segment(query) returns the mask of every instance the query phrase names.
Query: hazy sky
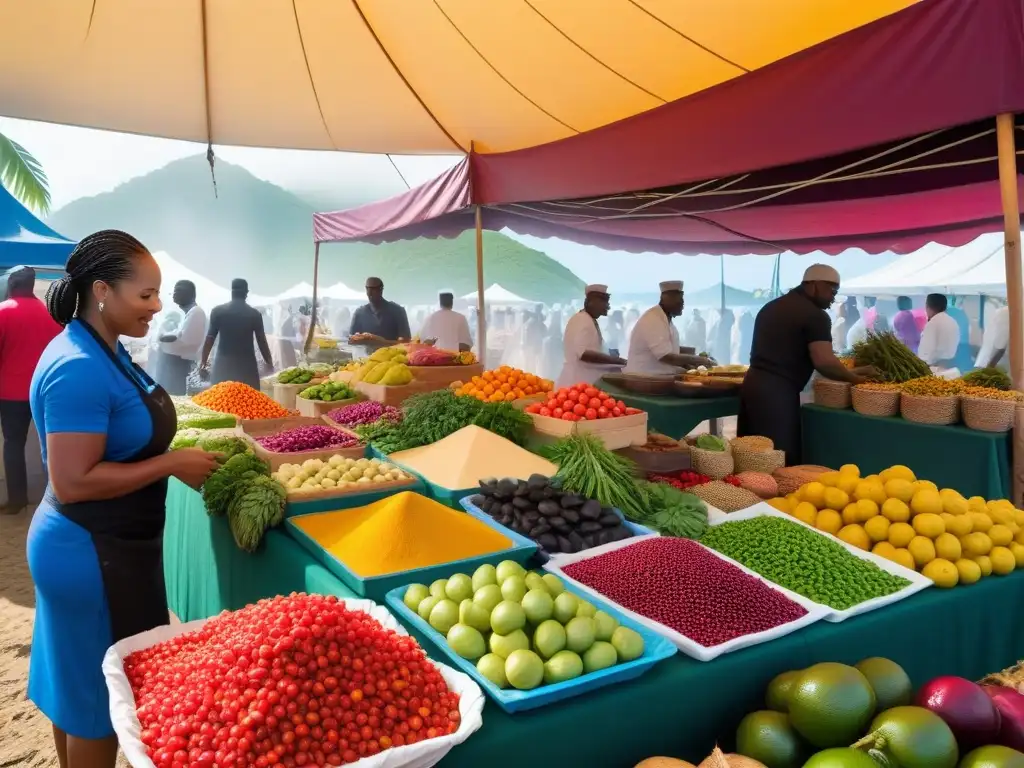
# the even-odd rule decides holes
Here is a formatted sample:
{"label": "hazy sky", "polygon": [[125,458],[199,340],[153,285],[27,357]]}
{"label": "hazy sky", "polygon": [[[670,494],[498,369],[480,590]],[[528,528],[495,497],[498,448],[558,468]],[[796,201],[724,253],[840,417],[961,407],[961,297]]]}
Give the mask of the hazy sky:
{"label": "hazy sky", "polygon": [[[54,210],[78,198],[109,191],[122,182],[147,173],[180,158],[205,152],[205,146],[193,143],[4,118],[0,117],[0,131],[26,148],[42,163],[50,182]],[[459,161],[457,156],[392,156],[393,163],[384,155],[223,147],[215,147],[216,157],[244,167],[254,175],[329,207],[333,201],[359,199],[366,201],[383,198],[406,189],[399,172],[412,186],[424,182]],[[719,257],[620,253],[553,239],[508,235],[557,259],[585,281],[611,284],[621,293],[655,292],[658,281],[669,279],[684,279],[690,291],[718,282],[720,269]],[[742,289],[769,288],[774,258],[761,256],[725,257],[726,282]],[[862,274],[886,263],[888,259],[857,253],[838,257],[832,262],[846,278]],[[795,284],[811,259],[789,255],[782,260],[782,285]]]}

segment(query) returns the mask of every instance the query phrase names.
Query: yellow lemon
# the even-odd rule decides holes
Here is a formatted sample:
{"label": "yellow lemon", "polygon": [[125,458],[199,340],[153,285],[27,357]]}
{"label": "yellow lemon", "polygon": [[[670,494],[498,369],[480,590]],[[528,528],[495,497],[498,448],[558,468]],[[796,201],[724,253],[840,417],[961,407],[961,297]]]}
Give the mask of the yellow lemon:
{"label": "yellow lemon", "polygon": [[830,509],[824,509],[819,512],[815,525],[816,528],[825,532],[835,535],[842,527],[842,520],[839,513]]}
{"label": "yellow lemon", "polygon": [[1013,540],[1013,532],[1005,525],[995,524],[987,531],[988,535],[992,541],[993,546],[1002,547],[1008,546]]}
{"label": "yellow lemon", "polygon": [[879,474],[870,474],[862,479],[869,481],[876,481],[880,483],[884,484]]}
{"label": "yellow lemon", "polygon": [[845,464],[840,467],[839,472],[842,475],[851,475],[860,478],[860,469],[857,465],[853,464]]}
{"label": "yellow lemon", "polygon": [[954,491],[950,491],[945,488],[940,494],[944,511],[954,515],[963,515],[969,511],[968,503],[964,498]]}
{"label": "yellow lemon", "polygon": [[960,541],[965,555],[973,558],[980,556],[988,555],[992,547],[992,543],[990,538],[986,534],[978,532],[974,532],[960,538]]}
{"label": "yellow lemon", "polygon": [[788,514],[792,512],[792,508],[789,501],[783,497],[776,497],[769,500],[767,503],[777,510]]}
{"label": "yellow lemon", "polygon": [[886,482],[891,479],[900,479],[912,482],[916,480],[914,473],[907,467],[903,465],[895,465],[884,470],[880,473],[882,480]]}
{"label": "yellow lemon", "polygon": [[798,492],[793,492],[785,496],[786,500],[790,503],[791,508],[795,509],[797,504],[799,504],[802,500],[800,497]]}
{"label": "yellow lemon", "polygon": [[837,536],[841,540],[864,551],[869,551],[871,547],[871,541],[864,528],[859,525],[845,525],[839,532]]}
{"label": "yellow lemon", "polygon": [[907,548],[913,557],[916,565],[919,569],[936,558],[935,546],[931,539],[923,536],[915,536],[911,541]]}
{"label": "yellow lemon", "polygon": [[891,525],[888,519],[880,515],[868,519],[864,524],[864,528],[870,539],[875,542],[883,542],[888,543],[889,531]]}
{"label": "yellow lemon", "polygon": [[1024,546],[1015,542],[1010,544],[1008,548],[1013,554],[1015,558],[1017,568],[1024,568]]}
{"label": "yellow lemon", "polygon": [[933,539],[945,532],[945,525],[940,516],[932,513],[921,513],[913,518],[913,526],[915,531],[921,535]]}
{"label": "yellow lemon", "polygon": [[938,493],[938,487],[934,482],[926,480],[917,480],[914,484],[915,493],[920,490],[929,490]]}
{"label": "yellow lemon", "polygon": [[884,483],[883,489],[887,497],[897,499],[905,503],[909,503],[913,496],[913,484],[907,480],[899,479],[891,479]]}
{"label": "yellow lemon", "polygon": [[910,507],[913,514],[923,514],[928,513],[937,515],[943,511],[943,504],[938,492],[928,489],[921,489],[915,492],[910,503]]}
{"label": "yellow lemon", "polygon": [[895,549],[888,541],[880,541],[875,544],[871,551],[875,554],[891,560],[894,553]]}
{"label": "yellow lemon", "polygon": [[959,576],[959,582],[962,586],[976,583],[981,577],[982,573],[979,564],[972,560],[963,558],[956,561],[955,563]]}
{"label": "yellow lemon", "polygon": [[959,578],[959,572],[954,563],[942,558],[936,558],[923,567],[921,573],[925,576],[933,581],[935,585],[941,588],[949,588],[957,585]]}
{"label": "yellow lemon", "polygon": [[962,547],[959,539],[950,533],[944,533],[935,538],[935,547],[937,557],[954,562],[960,559],[962,555]]}
{"label": "yellow lemon", "polygon": [[1015,510],[1014,515],[1015,521],[1019,526],[1024,527],[1024,510]]}
{"label": "yellow lemon", "polygon": [[946,531],[959,537],[965,536],[973,531],[973,520],[970,514],[963,515],[950,515],[948,520],[946,520]]}
{"label": "yellow lemon", "polygon": [[1014,555],[1008,548],[999,546],[993,547],[989,555],[992,565],[992,572],[996,575],[1006,575],[1012,572],[1016,567],[1016,559]]}
{"label": "yellow lemon", "polygon": [[914,558],[908,550],[904,548],[896,548],[889,559],[910,570],[917,570]]}
{"label": "yellow lemon", "polygon": [[1020,544],[1024,544],[1024,529],[1015,534],[1014,541]]}
{"label": "yellow lemon", "polygon": [[851,503],[846,505],[842,511],[842,517],[844,524],[854,524],[858,522],[858,509],[856,503]]}
{"label": "yellow lemon", "polygon": [[876,506],[880,506],[888,498],[884,486],[881,482],[869,480],[861,480],[854,489],[854,497],[858,500],[872,501]]}
{"label": "yellow lemon", "polygon": [[973,530],[982,533],[987,533],[989,529],[993,526],[993,522],[991,518],[987,513],[976,512],[970,514],[973,524]]}
{"label": "yellow lemon", "polygon": [[802,501],[810,503],[814,505],[816,509],[821,509],[825,507],[825,501],[824,499],[826,488],[821,482],[813,481],[802,486],[798,492]]}
{"label": "yellow lemon", "polygon": [[987,512],[988,508],[987,503],[983,497],[979,496],[973,496],[968,499],[968,508],[970,512]]}
{"label": "yellow lemon", "polygon": [[983,578],[990,576],[992,573],[992,563],[990,558],[986,555],[973,557],[972,560],[978,564]]}
{"label": "yellow lemon", "polygon": [[889,519],[891,523],[902,522],[906,522],[910,517],[910,510],[906,503],[897,498],[889,498],[883,504],[881,510],[882,515]]}
{"label": "yellow lemon", "polygon": [[800,502],[795,507],[792,512],[793,517],[809,525],[814,526],[818,515],[817,509],[813,505],[808,502]]}
{"label": "yellow lemon", "polygon": [[848,493],[838,488],[826,488],[824,494],[824,506],[835,511],[840,512],[850,503],[850,499]]}
{"label": "yellow lemon", "polygon": [[916,534],[912,526],[904,522],[897,522],[891,524],[888,530],[888,540],[894,547],[899,548],[907,547]]}
{"label": "yellow lemon", "polygon": [[989,511],[996,509],[1008,509],[1013,512],[1014,508],[1013,503],[1006,499],[994,499],[985,502],[986,506]]}
{"label": "yellow lemon", "polygon": [[835,487],[840,477],[840,473],[835,471],[830,471],[822,474],[817,477],[817,481],[828,487]]}
{"label": "yellow lemon", "polygon": [[859,477],[851,474],[841,474],[836,484],[836,488],[848,494],[852,494],[860,481]]}
{"label": "yellow lemon", "polygon": [[879,515],[880,511],[878,503],[871,499],[861,499],[856,502],[858,513],[859,522],[865,522]]}
{"label": "yellow lemon", "polygon": [[1003,507],[997,507],[988,509],[988,514],[994,523],[1008,526],[1014,523],[1014,515],[1012,510],[1008,510]]}

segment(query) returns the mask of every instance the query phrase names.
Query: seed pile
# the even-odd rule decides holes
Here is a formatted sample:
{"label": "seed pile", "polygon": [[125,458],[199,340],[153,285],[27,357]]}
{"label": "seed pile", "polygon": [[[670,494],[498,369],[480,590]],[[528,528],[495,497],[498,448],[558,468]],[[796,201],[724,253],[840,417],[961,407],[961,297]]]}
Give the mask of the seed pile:
{"label": "seed pile", "polygon": [[854,556],[836,541],[801,525],[778,517],[764,516],[741,521],[729,522],[712,528],[701,538],[701,543],[744,565],[770,581],[816,602],[838,610],[845,610],[871,599],[892,594],[909,585],[909,580],[888,573],[872,563]]}
{"label": "seed pile", "polygon": [[959,395],[962,391],[964,386],[960,380],[953,380],[931,375],[927,375],[906,381],[903,385],[901,391],[908,395],[932,397],[947,397]]}
{"label": "seed pile", "polygon": [[660,537],[638,541],[632,545],[566,566],[563,570],[565,574],[634,612],[669,627],[704,647],[714,647],[735,638],[768,630],[799,619],[808,613],[804,608],[762,582],[721,559],[691,540]]}
{"label": "seed pile", "polygon": [[1012,401],[1017,401],[1022,399],[1022,393],[1011,390],[1002,390],[991,387],[983,386],[966,386],[962,392],[963,397],[990,399]]}

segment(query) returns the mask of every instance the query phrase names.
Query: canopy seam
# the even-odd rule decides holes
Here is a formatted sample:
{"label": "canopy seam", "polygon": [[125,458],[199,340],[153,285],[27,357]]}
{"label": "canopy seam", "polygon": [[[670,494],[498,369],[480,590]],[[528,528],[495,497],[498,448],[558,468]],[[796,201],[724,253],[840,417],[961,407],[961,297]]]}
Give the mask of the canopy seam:
{"label": "canopy seam", "polygon": [[88,20],[87,27],[85,35],[84,40],[88,39],[91,33],[91,28],[93,24],[96,8],[99,0],[92,0],[91,5],[90,12]]}
{"label": "canopy seam", "polygon": [[695,46],[725,63],[730,65],[740,70],[746,74],[752,71],[701,43],[676,28],[646,8],[637,3],[636,0],[626,0],[639,10]]}
{"label": "canopy seam", "polygon": [[296,5],[296,0],[292,0],[293,15],[306,70],[309,82],[322,124],[333,148],[338,149],[338,145],[333,136],[330,128],[326,120],[314,80],[306,48]]}

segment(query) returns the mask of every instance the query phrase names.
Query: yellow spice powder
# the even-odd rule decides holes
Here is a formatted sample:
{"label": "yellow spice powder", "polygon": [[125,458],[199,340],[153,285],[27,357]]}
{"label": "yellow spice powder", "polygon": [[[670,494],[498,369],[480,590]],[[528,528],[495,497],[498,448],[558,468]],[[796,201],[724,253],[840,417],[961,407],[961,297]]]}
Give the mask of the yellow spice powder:
{"label": "yellow spice powder", "polygon": [[467,514],[454,510],[414,492],[407,491],[386,498],[363,507],[301,516],[295,522],[299,528],[358,575],[362,577],[373,577],[475,557],[511,548],[512,540]]}
{"label": "yellow spice powder", "polygon": [[481,479],[491,477],[508,477],[526,480],[534,473],[552,477],[557,471],[557,466],[504,438],[476,425],[463,428],[436,443],[392,454],[389,459],[412,469],[433,484],[446,489],[463,490],[477,486]]}

